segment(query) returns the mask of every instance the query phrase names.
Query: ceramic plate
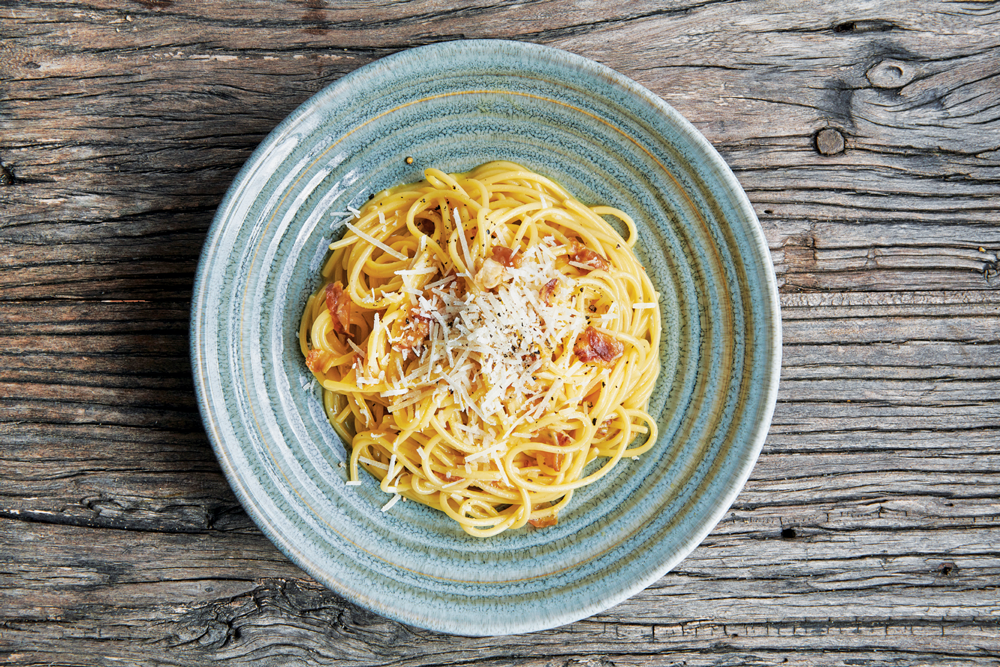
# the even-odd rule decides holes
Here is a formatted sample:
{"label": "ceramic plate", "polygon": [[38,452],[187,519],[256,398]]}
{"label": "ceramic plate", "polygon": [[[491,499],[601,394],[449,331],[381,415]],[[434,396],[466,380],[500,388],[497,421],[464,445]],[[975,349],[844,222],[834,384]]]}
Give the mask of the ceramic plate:
{"label": "ceramic plate", "polygon": [[[267,137],[239,174],[217,212],[198,267],[192,321],[194,379],[206,428],[226,476],[250,515],[280,550],[312,576],[359,606],[411,625],[462,635],[495,635],[542,630],[602,612],[654,582],[695,548],[730,506],[752,469],[771,421],[779,373],[780,335],[776,284],[765,240],[748,200],[723,160],[686,120],[647,89],[595,62],[545,46],[501,41],[459,41],[406,50],[357,70],[310,98]],[[499,159],[516,161],[559,182],[585,202],[613,205],[633,215],[640,229],[637,252],[662,297],[662,370],[650,404],[661,434],[653,450],[636,461],[623,462],[598,483],[578,491],[556,527],[511,531],[490,539],[471,538],[444,515],[409,501],[380,512],[388,498],[366,474],[362,486],[345,486],[347,452],[323,414],[319,389],[302,360],[297,338],[300,315],[331,241],[342,234],[339,211],[360,206],[380,188],[421,179],[426,166],[454,172]]]}

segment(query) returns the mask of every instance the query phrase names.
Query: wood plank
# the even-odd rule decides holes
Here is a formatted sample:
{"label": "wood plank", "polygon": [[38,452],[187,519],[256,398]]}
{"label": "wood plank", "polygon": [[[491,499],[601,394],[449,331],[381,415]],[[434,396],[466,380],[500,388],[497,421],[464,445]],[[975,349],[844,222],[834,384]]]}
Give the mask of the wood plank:
{"label": "wood plank", "polygon": [[[996,209],[1000,147],[993,138],[996,75],[995,10],[927,2],[885,4],[883,17],[849,18],[870,11],[863,5],[784,7],[778,20],[726,2],[666,8],[640,2],[556,31],[549,26],[563,17],[531,6],[494,9],[488,35],[525,37],[588,54],[649,86],[697,123],[734,164],[757,203],[782,218],[896,219],[901,210],[970,223]],[[73,31],[54,36],[62,48],[29,34],[21,36],[8,63],[32,93],[12,100],[14,122],[4,140],[12,151],[25,144],[55,146],[42,126],[58,124],[65,145],[43,163],[13,162],[22,211],[59,200],[66,215],[88,218],[105,206],[136,214],[135,201],[155,209],[212,203],[256,142],[308,94],[377,56],[400,48],[389,44],[419,44],[420,23],[435,18],[440,5],[420,3],[425,8],[385,8],[403,16],[360,31],[363,16],[324,9],[331,27],[323,36],[347,51],[316,50],[316,37],[263,5],[256,44],[246,45],[243,19],[231,16],[169,16],[163,11],[136,12],[129,23],[115,8],[97,9],[73,19]],[[833,124],[848,135],[847,150],[834,157],[818,155],[813,146],[815,132]],[[44,26],[72,12],[30,7],[19,20]],[[61,77],[78,78],[99,70],[101,77],[84,78],[85,91],[67,100]],[[229,150],[232,157],[221,170],[202,161],[211,154],[217,160]],[[122,150],[122,140],[151,144],[139,152]],[[454,21],[479,10],[473,4],[451,14]],[[88,137],[85,150],[73,140],[74,128]],[[898,80],[886,81],[878,72],[900,70]],[[193,45],[187,37],[196,25],[203,40]],[[634,44],[657,44],[636,54]],[[240,118],[241,133],[233,133],[233,118]],[[120,48],[128,48],[130,59],[116,57]],[[385,28],[403,31],[394,40]],[[190,192],[193,175],[199,192]]]}
{"label": "wood plank", "polygon": [[[12,665],[178,664],[520,665],[534,667],[657,665],[996,665],[999,659],[1000,403],[995,392],[1000,368],[1000,8],[993,2],[930,0],[735,3],[724,0],[493,3],[486,0],[334,3],[311,0],[189,3],[159,0],[55,4],[30,0],[0,9],[0,380],[0,659]],[[303,575],[253,526],[228,487],[200,424],[189,371],[187,328],[194,268],[215,208],[241,165],[271,129],[310,95],[364,64],[406,47],[459,37],[503,37],[549,44],[593,58],[644,84],[680,111],[715,144],[741,181],[762,223],[779,280],[784,331],[782,382],[773,425],[754,473],[727,516],[692,555],[646,591],[591,619],[551,631],[497,640],[450,637],[406,627],[359,609]]]}
{"label": "wood plank", "polygon": [[[262,537],[236,535],[206,538],[106,531],[86,556],[67,546],[82,528],[34,524],[10,532],[11,521],[0,520],[6,577],[16,573],[17,589],[4,586],[0,608],[18,611],[22,618],[5,621],[7,650],[54,660],[95,650],[102,656],[154,661],[166,645],[177,664],[207,658],[226,664],[249,660],[302,659],[308,654],[355,664],[431,665],[475,654],[479,663],[520,658],[534,665],[557,656],[581,661],[601,656],[615,664],[635,664],[666,651],[688,654],[695,664],[720,664],[744,651],[778,660],[792,654],[803,660],[802,641],[807,637],[811,652],[869,652],[918,656],[940,665],[949,660],[980,664],[993,655],[1000,630],[995,619],[995,579],[1000,563],[987,541],[996,539],[1000,525],[984,530],[942,553],[941,533],[913,531],[886,540],[886,533],[859,531],[848,544],[834,532],[801,530],[795,538],[766,537],[754,532],[709,539],[676,571],[636,597],[592,619],[563,628],[504,640],[450,638],[436,650],[443,637],[403,626],[359,610],[298,574]],[[43,539],[49,546],[49,565],[39,571],[32,554]],[[123,590],[143,611],[114,612]],[[59,629],[58,639],[39,636],[35,629],[41,621]],[[914,543],[927,549],[925,558],[908,556]],[[53,592],[52,568],[64,575]],[[203,574],[192,581],[191,569]],[[828,557],[831,545],[839,556]]]}

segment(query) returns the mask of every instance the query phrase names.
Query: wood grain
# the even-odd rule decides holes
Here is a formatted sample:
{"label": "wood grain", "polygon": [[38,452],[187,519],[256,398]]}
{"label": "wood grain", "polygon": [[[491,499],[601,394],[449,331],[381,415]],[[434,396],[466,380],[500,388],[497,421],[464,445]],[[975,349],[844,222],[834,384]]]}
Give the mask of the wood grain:
{"label": "wood grain", "polygon": [[[796,2],[531,0],[517,3],[423,0],[240,2],[155,0],[48,3],[0,2],[0,528],[0,663],[16,665],[425,665],[462,664],[560,667],[630,665],[996,665],[1000,660],[1000,290],[1000,6],[984,1]],[[752,477],[726,517],[694,553],[654,586],[603,614],[563,628],[499,641],[444,636],[400,625],[353,606],[311,580],[282,556],[247,518],[219,470],[199,419],[189,367],[187,330],[194,269],[215,208],[239,168],[267,133],[310,95],[357,67],[404,48],[448,39],[498,37],[549,44],[595,59],[644,84],[680,111],[717,146],[746,189],[768,238],[780,287],[784,338],[781,391],[768,441]]]}

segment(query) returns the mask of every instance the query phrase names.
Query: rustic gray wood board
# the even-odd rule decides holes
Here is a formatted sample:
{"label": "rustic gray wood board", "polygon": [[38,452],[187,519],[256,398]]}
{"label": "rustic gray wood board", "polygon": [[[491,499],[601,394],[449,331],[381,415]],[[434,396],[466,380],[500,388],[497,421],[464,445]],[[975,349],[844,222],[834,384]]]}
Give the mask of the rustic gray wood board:
{"label": "rustic gray wood board", "polygon": [[[992,2],[568,2],[249,2],[147,0],[50,3],[0,1],[0,583],[0,662],[16,665],[199,664],[362,665],[997,665],[1000,653],[1000,6]],[[693,122],[721,151],[745,187],[768,238],[780,286],[784,335],[782,384],[771,430],[758,466],[728,515],[689,559],[646,591],[594,618],[551,631],[496,640],[448,637],[400,625],[348,604],[291,565],[247,519],[220,472],[197,415],[188,358],[188,318],[194,268],[215,208],[238,169],[268,132],[311,94],[365,63],[410,46],[463,37],[499,37],[544,43],[595,59],[649,87]]]}

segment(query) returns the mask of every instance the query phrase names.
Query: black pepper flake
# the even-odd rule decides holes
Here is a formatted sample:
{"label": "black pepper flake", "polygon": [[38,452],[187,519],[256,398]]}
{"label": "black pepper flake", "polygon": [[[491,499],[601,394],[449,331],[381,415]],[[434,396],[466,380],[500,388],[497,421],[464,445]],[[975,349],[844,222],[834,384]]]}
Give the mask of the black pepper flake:
{"label": "black pepper flake", "polygon": [[595,418],[594,417],[592,421],[594,426],[598,425],[597,424],[597,419]]}

